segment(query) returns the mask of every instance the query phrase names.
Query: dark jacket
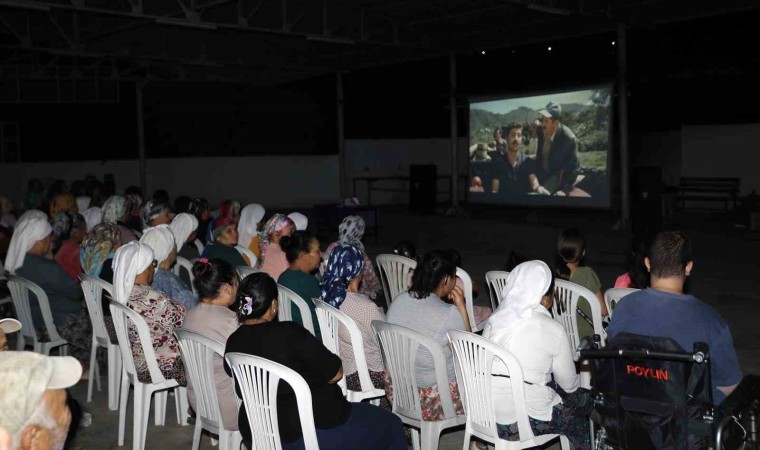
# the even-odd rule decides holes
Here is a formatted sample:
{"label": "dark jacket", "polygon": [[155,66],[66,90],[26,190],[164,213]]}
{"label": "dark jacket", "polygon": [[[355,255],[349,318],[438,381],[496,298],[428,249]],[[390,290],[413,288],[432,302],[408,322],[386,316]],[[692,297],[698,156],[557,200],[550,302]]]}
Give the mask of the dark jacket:
{"label": "dark jacket", "polygon": [[542,132],[538,134],[536,167],[536,175],[542,185],[549,178],[553,176],[557,177],[557,186],[553,191],[561,190],[565,191],[571,189],[578,175],[579,165],[577,150],[577,139],[573,132],[566,126],[560,123],[552,143],[547,167],[544,171],[543,150],[544,137]]}

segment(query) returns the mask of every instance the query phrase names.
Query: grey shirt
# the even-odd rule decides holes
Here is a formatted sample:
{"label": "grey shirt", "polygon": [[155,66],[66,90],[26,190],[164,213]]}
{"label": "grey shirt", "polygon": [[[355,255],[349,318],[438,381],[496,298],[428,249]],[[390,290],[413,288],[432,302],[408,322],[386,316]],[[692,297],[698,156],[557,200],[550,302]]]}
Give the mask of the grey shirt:
{"label": "grey shirt", "polygon": [[[40,286],[47,294],[51,312],[56,326],[59,327],[63,325],[70,314],[84,314],[83,292],[79,284],[56,262],[37,255],[27,254],[21,267],[16,270],[16,274]],[[36,328],[45,328],[38,302],[34,300],[34,295],[30,293],[30,308]]]}
{"label": "grey shirt", "polygon": [[[398,295],[392,302],[387,314],[387,322],[396,324],[413,329],[431,338],[440,345],[446,358],[447,370],[449,380],[455,380],[455,375],[452,357],[447,336],[448,330],[467,330],[463,318],[456,306],[447,304],[434,294],[421,299],[414,298],[407,291]],[[426,349],[419,349],[417,356],[417,382],[419,387],[428,387],[436,384],[434,363],[431,355]]]}

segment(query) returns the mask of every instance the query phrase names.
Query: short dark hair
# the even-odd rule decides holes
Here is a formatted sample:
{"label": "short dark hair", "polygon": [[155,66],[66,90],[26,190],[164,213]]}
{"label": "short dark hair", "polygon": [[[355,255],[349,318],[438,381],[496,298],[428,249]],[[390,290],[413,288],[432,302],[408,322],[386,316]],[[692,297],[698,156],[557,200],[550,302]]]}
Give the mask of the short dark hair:
{"label": "short dark hair", "polygon": [[521,131],[523,127],[523,123],[513,122],[511,123],[505,127],[503,134],[503,136],[508,136],[511,130],[514,129],[521,129]]}
{"label": "short dark hair", "polygon": [[[262,317],[270,307],[272,303],[278,296],[278,291],[277,284],[272,277],[263,272],[258,272],[246,276],[241,282],[238,288],[237,298],[236,302],[238,319],[241,323],[249,319]],[[251,298],[251,311],[246,314],[242,311],[247,302],[247,298]]]}
{"label": "short dark hair", "polygon": [[194,276],[193,285],[197,290],[200,299],[209,299],[217,297],[223,284],[234,284],[237,276],[231,265],[226,261],[219,259],[213,259],[206,262],[196,261],[191,268]]}
{"label": "short dark hair", "polygon": [[291,236],[283,236],[280,241],[280,245],[286,256],[287,261],[291,264],[297,260],[302,253],[309,253],[311,244],[316,238],[313,234],[305,230],[295,231]]}
{"label": "short dark hair", "polygon": [[692,253],[690,240],[684,232],[680,231],[661,231],[656,236],[652,242],[647,253],[650,263],[650,271],[651,275],[659,278],[684,277],[687,264],[692,261]]}
{"label": "short dark hair", "polygon": [[411,286],[409,290],[414,297],[421,299],[429,296],[435,291],[446,276],[456,276],[456,267],[453,263],[451,257],[447,252],[440,250],[434,250],[424,255],[421,262],[417,266],[413,273]]}
{"label": "short dark hair", "polygon": [[175,199],[174,204],[174,211],[176,214],[188,212],[192,199],[191,197],[184,195],[180,195]]}

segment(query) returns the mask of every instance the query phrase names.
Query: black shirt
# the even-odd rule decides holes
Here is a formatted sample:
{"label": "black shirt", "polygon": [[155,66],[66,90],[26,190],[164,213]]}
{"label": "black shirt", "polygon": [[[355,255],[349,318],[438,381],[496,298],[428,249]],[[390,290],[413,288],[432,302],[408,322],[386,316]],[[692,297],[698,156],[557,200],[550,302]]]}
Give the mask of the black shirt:
{"label": "black shirt", "polygon": [[[305,380],[311,389],[315,426],[320,429],[330,429],[345,423],[350,413],[351,406],[345,399],[339,386],[329,382],[338,372],[342,365],[340,358],[331,352],[302,326],[293,322],[267,322],[261,324],[240,326],[227,340],[225,353],[238,352],[259,356],[284,365],[299,373]],[[283,442],[292,442],[302,437],[300,422],[295,395],[292,389],[286,382],[279,386],[277,403],[280,437]],[[239,426],[244,442],[251,443],[251,432],[244,407],[241,403],[239,414]],[[230,368],[225,364],[225,369],[231,374]],[[236,384],[236,391],[239,397],[240,392]]]}

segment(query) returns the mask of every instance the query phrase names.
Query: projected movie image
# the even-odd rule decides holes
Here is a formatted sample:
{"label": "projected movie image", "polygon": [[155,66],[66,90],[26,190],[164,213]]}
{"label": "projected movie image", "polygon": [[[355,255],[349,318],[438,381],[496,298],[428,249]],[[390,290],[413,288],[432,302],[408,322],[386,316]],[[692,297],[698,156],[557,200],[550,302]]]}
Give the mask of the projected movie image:
{"label": "projected movie image", "polygon": [[609,206],[608,161],[609,157],[611,92],[608,86],[600,88],[527,97],[470,102],[469,201],[473,203],[516,204],[528,205],[535,204],[583,206]]}

